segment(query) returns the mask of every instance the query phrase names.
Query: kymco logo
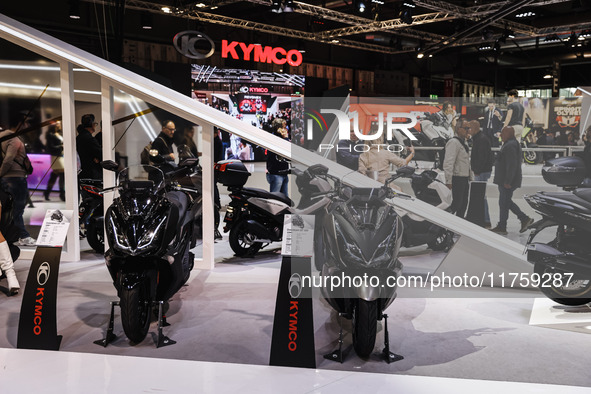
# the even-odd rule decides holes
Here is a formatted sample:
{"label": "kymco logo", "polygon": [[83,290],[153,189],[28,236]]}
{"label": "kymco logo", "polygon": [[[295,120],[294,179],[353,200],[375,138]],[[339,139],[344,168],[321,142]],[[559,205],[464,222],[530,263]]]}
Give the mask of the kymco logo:
{"label": "kymco logo", "polygon": [[[306,114],[310,117],[307,121],[307,139],[313,139],[313,131],[315,122],[323,131],[328,129],[327,123],[321,114],[331,114],[336,116],[337,121],[339,140],[350,140],[351,121],[352,122],[353,131],[359,140],[371,141],[379,139],[384,134],[384,123],[386,123],[386,139],[389,141],[393,139],[394,130],[399,130],[403,133],[411,140],[416,141],[417,139],[410,130],[417,124],[417,118],[408,113],[387,113],[384,120],[384,113],[378,113],[378,130],[373,134],[364,134],[360,132],[358,115],[356,112],[352,113],[352,119],[343,111],[331,109],[321,109],[319,114],[317,111],[307,110]],[[409,122],[403,123],[394,122],[394,118],[398,121],[405,118]]]}
{"label": "kymco logo", "polygon": [[[198,59],[204,59],[209,57],[214,53],[215,45],[213,41],[206,35],[197,31],[184,31],[177,33],[173,39],[173,43],[178,52],[189,58]],[[196,43],[203,41],[203,46],[208,49],[207,52],[196,47]]]}

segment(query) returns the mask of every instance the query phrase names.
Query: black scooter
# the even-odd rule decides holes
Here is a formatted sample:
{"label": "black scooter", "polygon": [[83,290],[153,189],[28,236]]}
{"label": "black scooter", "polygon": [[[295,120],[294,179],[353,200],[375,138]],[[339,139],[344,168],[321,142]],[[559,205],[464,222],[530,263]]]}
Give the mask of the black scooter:
{"label": "black scooter", "polygon": [[[376,188],[353,188],[342,185],[339,179],[326,175],[334,181],[334,191],[330,196],[332,202],[326,209],[326,213],[320,218],[321,224],[320,244],[323,250],[316,250],[315,259],[320,258],[324,263],[321,273],[322,277],[379,277],[381,284],[365,281],[361,283],[353,281],[352,287],[342,286],[334,288],[322,287],[322,294],[327,301],[339,314],[339,323],[341,317],[351,319],[353,328],[352,336],[354,349],[358,356],[366,358],[373,352],[377,331],[377,322],[388,316],[383,313],[396,298],[396,278],[400,276],[403,268],[398,256],[403,237],[403,221],[391,205],[385,201],[398,195],[388,185],[396,179],[406,174],[404,168],[398,170],[397,174],[387,180],[384,186]],[[387,324],[386,319],[385,328],[385,348],[383,353],[387,362],[397,361],[402,357],[389,352]],[[342,352],[342,327],[339,336],[339,349],[325,356],[326,359],[342,361],[344,356]],[[385,284],[388,277],[393,278],[389,285]]]}
{"label": "black scooter", "polygon": [[[197,184],[193,187],[179,185],[179,180],[189,178],[198,170],[198,158],[183,160],[177,167],[170,163],[162,163],[162,167],[170,170],[165,173],[159,168],[148,165],[128,167],[117,173],[118,185],[102,191],[117,190],[119,194],[107,211],[105,223],[109,248],[105,254],[107,266],[120,299],[121,315],[123,330],[132,343],[137,344],[146,337],[151,319],[153,306],[159,306],[158,346],[168,345],[175,342],[162,336],[163,317],[162,304],[175,294],[188,279],[195,259],[190,250],[195,247],[201,221],[201,200],[194,197],[202,195]],[[112,161],[103,161],[102,165],[106,170],[117,171],[117,164]],[[108,332],[104,345],[110,340]],[[113,320],[113,308],[111,309],[111,325]]]}
{"label": "black scooter", "polygon": [[[549,298],[563,305],[581,305],[591,302],[591,189],[587,180],[585,184],[585,168],[583,160],[578,157],[564,157],[547,161],[542,173],[546,182],[565,188],[564,192],[540,192],[524,197],[530,206],[543,218],[529,227],[533,229],[527,243],[527,259],[534,264],[534,275],[531,281]],[[547,243],[531,242],[544,228],[557,227],[555,239]]]}

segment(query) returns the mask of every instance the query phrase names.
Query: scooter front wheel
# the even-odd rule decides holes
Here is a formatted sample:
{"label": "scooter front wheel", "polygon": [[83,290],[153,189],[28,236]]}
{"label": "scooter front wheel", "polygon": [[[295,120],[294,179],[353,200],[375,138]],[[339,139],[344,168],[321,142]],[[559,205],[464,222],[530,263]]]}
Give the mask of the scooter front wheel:
{"label": "scooter front wheel", "polygon": [[231,248],[237,256],[254,255],[262,248],[263,243],[254,241],[255,236],[248,231],[248,223],[244,220],[240,220],[230,229],[229,240]]}
{"label": "scooter front wheel", "polygon": [[148,333],[151,317],[151,303],[147,294],[147,290],[144,284],[140,284],[132,288],[122,288],[120,291],[120,298],[121,318],[124,332],[128,338],[133,344],[137,344],[143,341]]}
{"label": "scooter front wheel", "polygon": [[87,240],[90,246],[98,253],[104,253],[104,230],[103,226],[98,227],[97,220],[91,219],[88,225],[87,232]]}
{"label": "scooter front wheel", "polygon": [[353,340],[353,345],[356,353],[359,357],[366,358],[372,353],[375,345],[377,329],[377,325],[378,305],[376,300],[372,301],[366,301],[362,299],[359,299],[354,307],[353,316],[353,332],[352,336]]}
{"label": "scooter front wheel", "polygon": [[[591,278],[574,275],[570,280],[567,276],[561,274],[561,272],[545,267],[541,264],[536,264],[534,270],[540,277],[541,281],[539,288],[544,295],[550,299],[562,305],[574,306],[583,305],[591,302]],[[554,275],[561,275],[560,279]],[[554,286],[559,283],[561,286]],[[549,278],[550,280],[545,280]]]}

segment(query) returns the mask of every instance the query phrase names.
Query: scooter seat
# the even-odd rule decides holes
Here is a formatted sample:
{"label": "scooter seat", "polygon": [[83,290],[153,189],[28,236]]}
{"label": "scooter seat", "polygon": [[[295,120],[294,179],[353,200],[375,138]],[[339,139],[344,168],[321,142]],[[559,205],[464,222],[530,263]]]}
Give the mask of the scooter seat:
{"label": "scooter seat", "polygon": [[583,189],[579,189],[574,191],[573,193],[579,198],[584,200],[590,204],[591,204],[591,189],[587,188]]}
{"label": "scooter seat", "polygon": [[243,191],[253,195],[254,196],[262,198],[277,200],[289,205],[289,206],[293,206],[293,203],[291,199],[280,192],[269,192],[265,190],[256,188],[243,188]]}
{"label": "scooter seat", "polygon": [[569,192],[543,192],[542,194],[546,196],[554,199],[558,199],[574,204],[578,205],[589,211],[591,214],[591,190],[588,192],[583,194],[584,198],[579,195],[583,192],[578,190],[573,193]]}

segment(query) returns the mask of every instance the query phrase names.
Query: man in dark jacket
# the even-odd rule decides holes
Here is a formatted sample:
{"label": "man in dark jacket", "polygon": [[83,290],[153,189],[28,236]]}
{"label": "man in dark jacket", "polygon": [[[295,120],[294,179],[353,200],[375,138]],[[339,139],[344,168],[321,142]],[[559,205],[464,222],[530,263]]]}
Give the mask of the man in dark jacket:
{"label": "man in dark jacket", "polygon": [[498,185],[499,193],[499,199],[500,217],[498,225],[491,231],[504,235],[508,234],[507,233],[506,227],[510,209],[515,214],[521,222],[521,226],[520,233],[525,232],[529,226],[533,223],[533,219],[527,216],[512,200],[513,192],[521,186],[522,179],[521,162],[522,152],[519,144],[515,137],[515,131],[513,127],[507,126],[501,132],[501,137],[503,144],[496,161],[495,166],[495,170],[494,183]]}
{"label": "man in dark jacket", "polygon": [[489,100],[484,112],[484,126],[483,124],[484,133],[490,140],[492,146],[499,147],[499,140],[498,135],[501,130],[503,125],[502,116],[500,112],[496,106],[495,102],[492,98],[491,100]]}
{"label": "man in dark jacket", "polygon": [[[474,120],[469,123],[470,127],[470,134],[473,141],[471,155],[471,168],[474,175],[474,181],[487,182],[491,175],[493,163],[493,154],[491,148],[491,141],[484,131],[480,131],[480,125],[478,121]],[[485,228],[490,228],[491,224],[488,205],[485,192],[484,202],[485,224]]]}
{"label": "man in dark jacket", "polygon": [[170,120],[165,120],[162,124],[162,130],[161,132],[154,141],[151,148],[153,150],[157,150],[159,155],[163,157],[167,161],[174,161],[175,158],[173,148],[173,141],[174,134],[176,130],[174,122]]}
{"label": "man in dark jacket", "polygon": [[95,118],[93,114],[87,114],[82,116],[81,123],[77,128],[78,134],[76,138],[76,149],[80,159],[81,169],[80,173],[78,175],[79,179],[102,179],[103,173],[100,163],[102,160],[102,149],[100,145],[93,135],[98,124],[95,122]]}

